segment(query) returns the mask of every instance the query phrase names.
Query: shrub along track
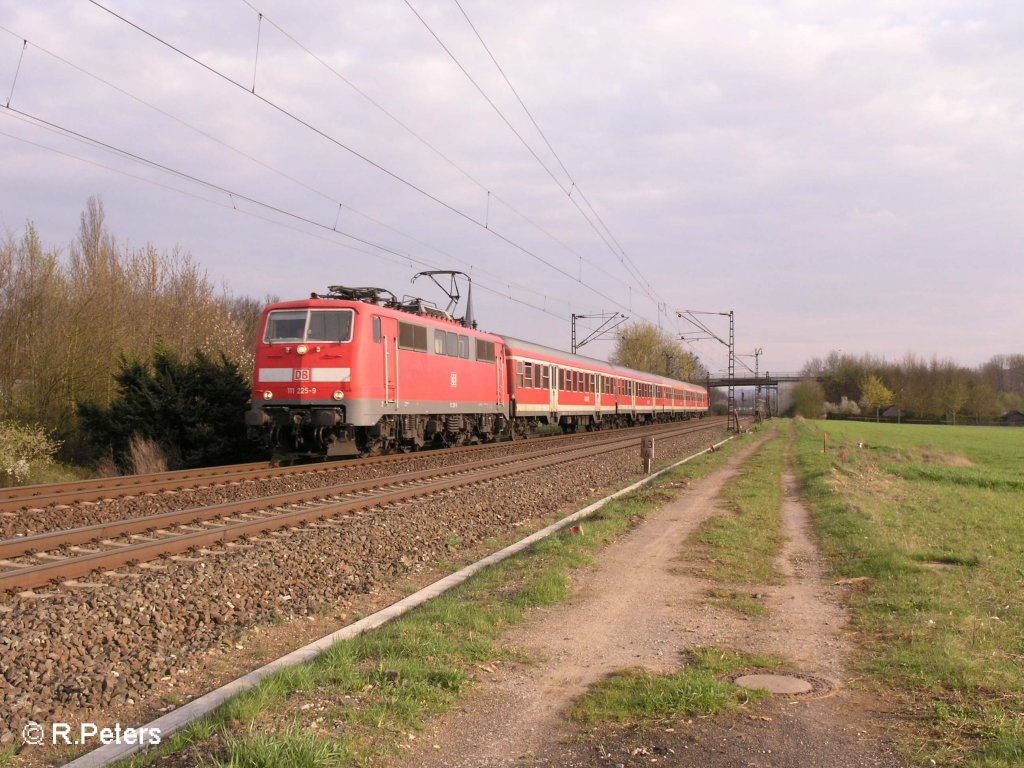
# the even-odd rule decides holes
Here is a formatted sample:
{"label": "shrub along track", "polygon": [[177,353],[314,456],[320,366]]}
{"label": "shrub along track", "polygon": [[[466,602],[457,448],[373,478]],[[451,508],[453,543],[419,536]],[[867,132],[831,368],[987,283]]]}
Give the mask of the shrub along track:
{"label": "shrub along track", "polygon": [[[201,550],[197,555],[89,577],[91,582],[47,592],[6,596],[0,603],[0,619],[7,629],[0,638],[0,709],[10,714],[0,726],[0,739],[10,741],[26,719],[75,722],[131,722],[154,715],[164,704],[155,692],[173,685],[176,691],[197,693],[212,682],[202,664],[206,655],[235,641],[245,629],[319,612],[343,613],[356,596],[375,590],[382,581],[449,556],[451,552],[550,516],[556,510],[591,497],[596,489],[633,478],[639,465],[634,432],[624,448],[580,458],[569,471],[557,466],[437,493],[425,499],[392,503],[378,509],[351,512],[343,525],[317,523],[229,547]],[[696,432],[658,439],[658,456],[666,459],[705,444],[722,429],[719,423],[705,421]]]}

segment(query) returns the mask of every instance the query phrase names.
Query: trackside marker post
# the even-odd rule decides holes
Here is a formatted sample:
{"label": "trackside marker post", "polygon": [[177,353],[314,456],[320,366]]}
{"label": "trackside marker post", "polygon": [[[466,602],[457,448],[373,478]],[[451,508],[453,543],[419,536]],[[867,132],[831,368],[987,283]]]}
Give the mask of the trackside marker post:
{"label": "trackside marker post", "polygon": [[641,439],[641,455],[642,469],[644,473],[649,475],[652,469],[654,454],[654,441],[653,437],[646,437]]}

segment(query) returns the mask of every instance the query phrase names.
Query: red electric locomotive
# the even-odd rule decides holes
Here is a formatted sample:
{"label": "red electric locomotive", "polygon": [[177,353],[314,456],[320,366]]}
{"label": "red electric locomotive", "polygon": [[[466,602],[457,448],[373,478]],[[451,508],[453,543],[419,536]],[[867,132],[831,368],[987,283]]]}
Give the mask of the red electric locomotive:
{"label": "red electric locomotive", "polygon": [[252,405],[245,422],[278,452],[310,456],[365,455],[388,451],[486,441],[532,433],[541,424],[559,424],[567,431],[703,416],[709,405],[704,388],[510,338],[483,332],[418,298],[400,300],[384,289],[331,286],[329,294],[270,305],[264,312],[256,355]]}
{"label": "red electric locomotive", "polygon": [[473,440],[492,440],[507,429],[508,399],[505,385],[504,344],[500,337],[462,326],[446,313],[418,299],[401,301],[384,289],[331,286],[329,294],[304,300],[274,304],[265,309],[255,360],[253,403],[245,421],[262,432],[276,449],[290,453],[327,455],[370,454],[393,449],[416,449],[429,444],[450,445]]}

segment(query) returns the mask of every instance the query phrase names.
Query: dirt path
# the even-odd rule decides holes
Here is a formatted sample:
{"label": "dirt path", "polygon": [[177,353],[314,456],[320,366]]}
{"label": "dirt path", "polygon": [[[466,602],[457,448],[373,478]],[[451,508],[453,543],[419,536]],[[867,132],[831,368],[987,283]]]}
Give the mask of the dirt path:
{"label": "dirt path", "polygon": [[687,538],[710,516],[724,512],[716,500],[723,486],[757,445],[751,445],[733,457],[727,468],[696,484],[601,554],[599,565],[579,576],[573,601],[537,612],[533,619],[510,634],[506,642],[540,660],[535,665],[501,665],[488,675],[460,711],[439,719],[409,746],[407,759],[395,762],[403,768],[482,768],[493,766],[678,765],[764,767],[828,766],[832,768],[900,765],[886,745],[876,702],[840,686],[834,696],[809,700],[778,697],[741,714],[644,729],[603,729],[599,732],[574,733],[561,714],[572,699],[612,671],[639,666],[664,673],[678,668],[686,650],[713,645],[778,656],[793,662],[801,672],[840,683],[844,678],[843,658],[848,651],[839,588],[830,585],[822,559],[808,534],[808,513],[799,500],[795,478],[787,471],[783,528],[788,540],[778,564],[786,582],[753,590],[765,596],[772,613],[766,618],[750,618],[711,604],[705,595],[713,585],[697,576],[685,559]]}

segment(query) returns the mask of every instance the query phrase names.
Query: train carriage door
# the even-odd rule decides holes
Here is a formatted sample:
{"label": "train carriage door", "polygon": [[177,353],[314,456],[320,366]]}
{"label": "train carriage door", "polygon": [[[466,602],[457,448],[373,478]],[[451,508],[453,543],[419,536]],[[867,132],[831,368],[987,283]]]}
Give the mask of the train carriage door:
{"label": "train carriage door", "polygon": [[542,373],[542,386],[547,390],[548,400],[548,407],[549,413],[554,413],[557,409],[557,394],[556,390],[557,384],[557,373],[555,367],[548,363],[544,363]]}
{"label": "train carriage door", "polygon": [[495,363],[497,402],[498,406],[504,407],[507,401],[506,383],[507,385],[506,351],[503,344],[499,346],[500,351],[498,357]]}
{"label": "train carriage door", "polygon": [[374,341],[381,341],[383,365],[384,404],[396,403],[398,396],[398,373],[397,324],[390,318],[385,319],[374,315],[373,322]]}
{"label": "train carriage door", "polygon": [[552,366],[551,382],[552,392],[552,410],[558,412],[560,405],[560,396],[561,392],[564,388],[564,369],[559,366]]}

